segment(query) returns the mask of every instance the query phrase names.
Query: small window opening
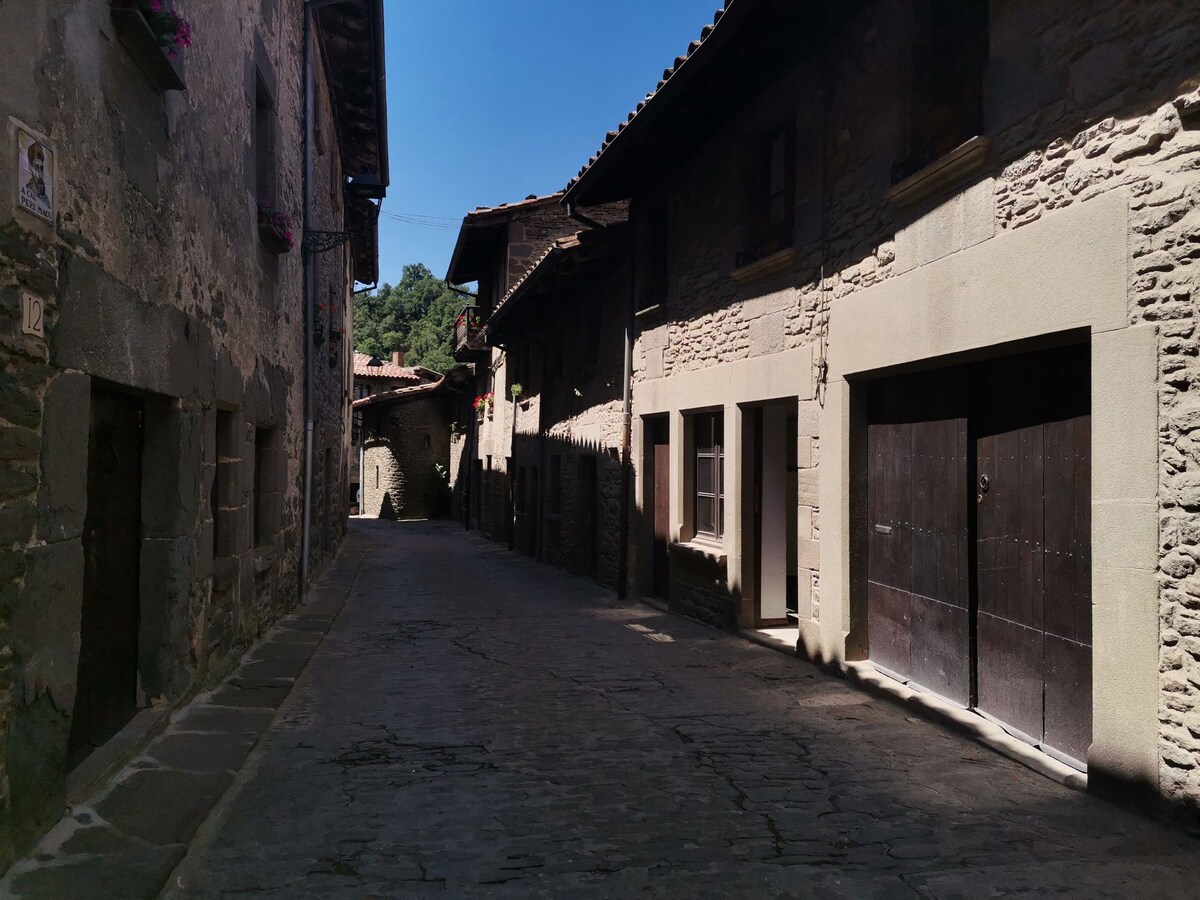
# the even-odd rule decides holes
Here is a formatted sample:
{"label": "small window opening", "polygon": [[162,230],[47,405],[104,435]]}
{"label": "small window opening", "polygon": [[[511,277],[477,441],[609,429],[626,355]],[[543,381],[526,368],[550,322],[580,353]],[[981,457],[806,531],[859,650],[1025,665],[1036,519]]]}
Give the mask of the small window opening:
{"label": "small window opening", "polygon": [[988,0],[923,0],[916,4],[915,36],[913,51],[911,104],[907,153],[893,168],[893,182],[901,181],[983,132],[983,84],[989,52]]}
{"label": "small window opening", "polygon": [[260,72],[256,78],[255,103],[254,138],[255,173],[256,179],[256,199],[261,206],[273,209],[276,204],[276,129],[274,101]]}

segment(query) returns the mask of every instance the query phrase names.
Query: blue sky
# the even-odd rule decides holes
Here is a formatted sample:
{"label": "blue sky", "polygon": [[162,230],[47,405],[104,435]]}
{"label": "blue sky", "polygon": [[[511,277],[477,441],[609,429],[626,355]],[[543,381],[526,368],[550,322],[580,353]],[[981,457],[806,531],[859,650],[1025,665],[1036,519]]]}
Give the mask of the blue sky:
{"label": "blue sky", "polygon": [[[396,283],[405,263],[422,262],[443,277],[463,215],[475,206],[496,204],[560,190],[601,143],[603,136],[626,116],[709,21],[722,0],[386,0],[386,24],[391,183],[380,224],[381,281]],[[438,227],[420,226],[388,217],[387,213],[426,217]]]}

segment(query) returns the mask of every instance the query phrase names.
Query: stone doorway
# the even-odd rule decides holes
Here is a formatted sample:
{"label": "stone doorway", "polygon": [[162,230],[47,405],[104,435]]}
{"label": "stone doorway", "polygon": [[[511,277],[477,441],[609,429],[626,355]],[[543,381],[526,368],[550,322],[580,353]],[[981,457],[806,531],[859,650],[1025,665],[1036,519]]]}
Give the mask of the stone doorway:
{"label": "stone doorway", "polygon": [[68,745],[68,767],[80,761],[122,728],[137,712],[142,528],[142,468],[144,437],[144,410],[141,398],[101,387],[92,388],[88,456],[88,504],[83,537],[85,563],[76,696]]}

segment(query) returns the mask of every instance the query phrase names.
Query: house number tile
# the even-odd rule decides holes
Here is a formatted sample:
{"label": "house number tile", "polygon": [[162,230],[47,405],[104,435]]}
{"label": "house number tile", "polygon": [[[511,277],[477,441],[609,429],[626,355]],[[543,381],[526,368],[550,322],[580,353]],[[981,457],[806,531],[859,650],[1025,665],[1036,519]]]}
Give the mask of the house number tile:
{"label": "house number tile", "polygon": [[45,337],[45,300],[27,293],[22,295],[22,329],[23,333],[41,338]]}

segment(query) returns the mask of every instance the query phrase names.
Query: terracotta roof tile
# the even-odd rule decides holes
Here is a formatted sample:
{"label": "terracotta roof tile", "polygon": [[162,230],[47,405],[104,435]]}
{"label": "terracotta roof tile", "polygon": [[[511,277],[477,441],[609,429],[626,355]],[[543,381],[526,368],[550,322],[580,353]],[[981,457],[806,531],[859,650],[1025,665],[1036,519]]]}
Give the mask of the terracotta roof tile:
{"label": "terracotta roof tile", "polygon": [[389,362],[385,362],[381,365],[375,366],[367,365],[374,358],[368,355],[355,352],[353,363],[354,376],[359,377],[376,377],[386,379],[411,381],[415,383],[428,380],[429,371],[421,367],[402,367],[393,365]]}
{"label": "terracotta roof tile", "polygon": [[479,206],[467,214],[466,218],[468,221],[471,217],[522,209],[520,208],[561,200],[564,191],[559,191],[552,194],[544,195],[530,195],[523,200],[505,203],[494,206]]}
{"label": "terracotta roof tile", "polygon": [[446,375],[435,376],[436,380],[424,383],[383,392],[353,401],[352,409],[359,409],[376,405],[402,401],[429,393],[435,392],[441,389],[446,380]]}

